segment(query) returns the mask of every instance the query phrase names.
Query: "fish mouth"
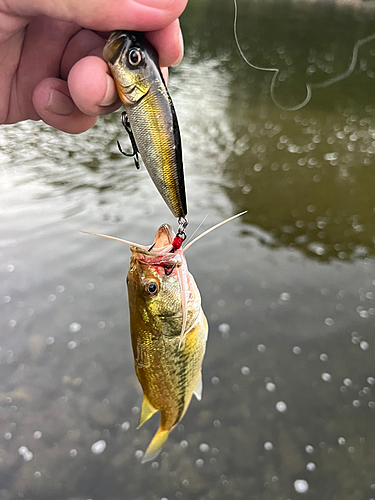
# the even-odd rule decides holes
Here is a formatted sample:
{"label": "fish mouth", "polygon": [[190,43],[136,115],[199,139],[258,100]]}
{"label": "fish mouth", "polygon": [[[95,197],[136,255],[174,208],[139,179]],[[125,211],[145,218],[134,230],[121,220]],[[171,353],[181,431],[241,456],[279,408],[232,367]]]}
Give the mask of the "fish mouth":
{"label": "fish mouth", "polygon": [[120,56],[123,50],[128,39],[128,34],[123,31],[116,31],[111,34],[103,50],[103,57],[106,62],[113,65]]}
{"label": "fish mouth", "polygon": [[162,224],[157,231],[155,236],[153,248],[154,249],[162,248],[172,243],[175,235],[170,225],[168,224]]}
{"label": "fish mouth", "polygon": [[172,243],[174,239],[175,235],[170,225],[168,224],[161,225],[156,233],[153,244],[146,250],[140,248],[136,246],[130,246],[132,253],[136,254],[140,254],[145,256],[139,260],[146,264],[152,264],[153,262],[148,260],[147,257],[165,260],[166,259],[167,261],[171,260],[173,261],[171,265],[173,264],[177,254],[171,252],[172,250]]}

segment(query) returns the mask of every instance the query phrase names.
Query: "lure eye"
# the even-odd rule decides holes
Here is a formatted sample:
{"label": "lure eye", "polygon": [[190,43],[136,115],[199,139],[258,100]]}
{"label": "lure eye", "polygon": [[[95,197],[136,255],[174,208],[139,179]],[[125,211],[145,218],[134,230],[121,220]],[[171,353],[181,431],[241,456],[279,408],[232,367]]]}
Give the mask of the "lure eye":
{"label": "lure eye", "polygon": [[157,294],[159,290],[159,285],[157,281],[155,280],[148,280],[145,285],[145,292],[151,296],[153,296]]}
{"label": "lure eye", "polygon": [[131,49],[128,55],[128,58],[130,65],[134,66],[138,66],[142,60],[142,54],[140,50],[141,49],[135,48],[133,49]]}

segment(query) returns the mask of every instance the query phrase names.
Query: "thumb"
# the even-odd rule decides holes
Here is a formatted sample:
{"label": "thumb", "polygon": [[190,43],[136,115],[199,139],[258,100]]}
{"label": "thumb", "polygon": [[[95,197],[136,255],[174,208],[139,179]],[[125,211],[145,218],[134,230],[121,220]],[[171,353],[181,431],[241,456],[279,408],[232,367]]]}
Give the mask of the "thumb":
{"label": "thumb", "polygon": [[0,7],[0,11],[12,15],[30,17],[44,15],[61,20],[76,23],[86,28],[101,31],[109,31],[117,29],[123,29],[139,31],[150,31],[157,30],[169,25],[180,16],[186,6],[187,0],[69,0],[13,0],[10,2],[6,2],[4,7]]}

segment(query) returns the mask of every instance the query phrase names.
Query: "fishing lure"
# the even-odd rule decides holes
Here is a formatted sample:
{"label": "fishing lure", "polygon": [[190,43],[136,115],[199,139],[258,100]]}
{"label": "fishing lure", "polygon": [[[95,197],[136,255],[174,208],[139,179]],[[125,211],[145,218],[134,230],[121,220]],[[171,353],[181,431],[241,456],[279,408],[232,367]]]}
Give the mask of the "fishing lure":
{"label": "fishing lure", "polygon": [[120,151],[127,156],[134,156],[136,167],[139,168],[139,153],[154,183],[170,210],[176,218],[185,218],[187,211],[181,141],[177,118],[173,103],[169,94],[159,67],[158,53],[140,32],[115,31],[110,36],[103,50],[103,56],[109,67],[115,82],[117,90],[125,110],[122,115],[122,122],[130,138],[133,149],[131,153],[125,153],[119,144]]}

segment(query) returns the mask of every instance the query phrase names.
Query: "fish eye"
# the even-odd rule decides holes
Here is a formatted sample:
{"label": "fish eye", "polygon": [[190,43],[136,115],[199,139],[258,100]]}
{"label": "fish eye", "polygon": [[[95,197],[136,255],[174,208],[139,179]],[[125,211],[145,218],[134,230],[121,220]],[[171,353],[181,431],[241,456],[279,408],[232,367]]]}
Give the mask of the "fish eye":
{"label": "fish eye", "polygon": [[134,66],[138,66],[142,60],[142,54],[141,50],[137,48],[134,48],[129,51],[128,58],[130,65]]}
{"label": "fish eye", "polygon": [[153,296],[157,294],[159,290],[159,286],[157,281],[155,280],[148,280],[145,284],[145,290],[149,295]]}

